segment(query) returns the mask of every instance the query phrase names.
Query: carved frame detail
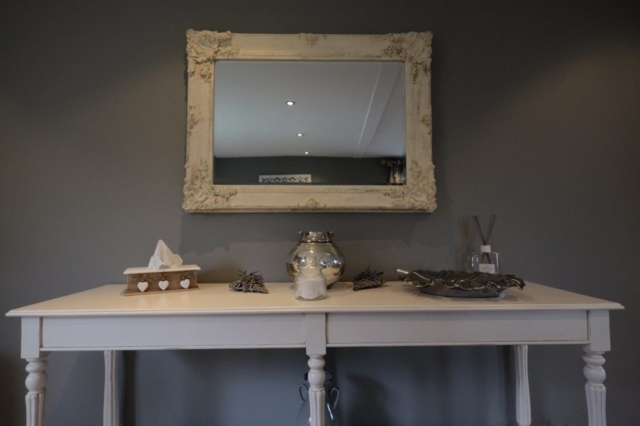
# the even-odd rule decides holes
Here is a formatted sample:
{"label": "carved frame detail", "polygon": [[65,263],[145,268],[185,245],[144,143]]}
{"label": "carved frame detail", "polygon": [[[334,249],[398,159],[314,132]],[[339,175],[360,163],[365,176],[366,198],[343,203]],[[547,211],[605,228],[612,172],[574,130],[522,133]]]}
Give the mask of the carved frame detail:
{"label": "carved frame detail", "polygon": [[[431,212],[436,209],[434,169],[432,158],[431,67],[431,32],[415,32],[379,35],[271,34],[237,34],[229,32],[197,31],[187,30],[187,59],[188,93],[186,125],[186,172],[183,208],[186,212],[204,213],[249,212]],[[407,185],[338,185],[216,185],[213,181],[213,141],[215,61],[221,59],[264,60],[324,60],[401,61],[405,63]]]}

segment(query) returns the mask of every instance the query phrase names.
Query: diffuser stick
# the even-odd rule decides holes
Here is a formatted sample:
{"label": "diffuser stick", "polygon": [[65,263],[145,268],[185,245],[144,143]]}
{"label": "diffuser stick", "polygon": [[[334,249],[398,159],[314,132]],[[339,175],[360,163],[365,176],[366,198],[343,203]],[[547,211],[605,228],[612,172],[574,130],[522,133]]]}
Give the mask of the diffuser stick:
{"label": "diffuser stick", "polygon": [[[491,214],[488,226],[486,236],[483,231],[478,216],[474,215],[473,217],[479,232],[482,240],[483,246],[490,246],[490,239],[493,229],[495,221],[497,216],[495,214]],[[492,265],[491,255],[487,252],[482,252],[481,257],[482,261]]]}

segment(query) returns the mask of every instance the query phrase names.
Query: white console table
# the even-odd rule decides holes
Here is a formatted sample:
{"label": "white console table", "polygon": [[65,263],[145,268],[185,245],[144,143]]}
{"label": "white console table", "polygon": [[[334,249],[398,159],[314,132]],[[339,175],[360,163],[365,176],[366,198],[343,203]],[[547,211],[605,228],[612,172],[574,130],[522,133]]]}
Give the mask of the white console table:
{"label": "white console table", "polygon": [[308,355],[311,415],[311,426],[324,426],[324,357],[327,347],[384,346],[511,345],[514,349],[516,372],[516,413],[518,426],[531,424],[527,364],[527,344],[579,344],[584,346],[584,355],[589,426],[605,426],[604,352],[610,350],[609,311],[623,308],[620,304],[530,283],[521,291],[511,288],[500,299],[461,299],[436,297],[423,294],[408,284],[395,282],[381,288],[354,292],[348,283],[338,283],[330,290],[328,299],[310,302],[296,301],[290,283],[269,283],[269,295],[230,292],[226,284],[200,284],[200,291],[122,297],[124,285],[109,285],[13,310],[6,315],[22,317],[22,336],[21,357],[27,360],[27,426],[43,426],[47,357],[51,351],[105,351],[105,368],[104,426],[119,426],[115,350],[138,350],[305,347]]}

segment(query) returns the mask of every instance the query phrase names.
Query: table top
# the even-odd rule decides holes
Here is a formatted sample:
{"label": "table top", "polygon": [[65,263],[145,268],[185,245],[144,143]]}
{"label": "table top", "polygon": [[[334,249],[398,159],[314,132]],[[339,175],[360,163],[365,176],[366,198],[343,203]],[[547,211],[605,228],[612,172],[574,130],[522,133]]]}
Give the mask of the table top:
{"label": "table top", "polygon": [[410,284],[402,282],[388,282],[383,287],[358,291],[353,291],[350,283],[338,282],[329,290],[327,299],[316,301],[301,301],[294,298],[293,283],[267,283],[268,294],[234,292],[229,289],[227,283],[213,284],[198,284],[199,290],[181,292],[124,296],[125,285],[117,284],[104,286],[12,310],[6,315],[19,317],[62,316],[184,315],[282,313],[378,312],[521,310],[609,310],[624,309],[620,304],[529,282],[522,291],[515,288],[507,289],[500,298],[477,299],[449,298],[424,294]]}

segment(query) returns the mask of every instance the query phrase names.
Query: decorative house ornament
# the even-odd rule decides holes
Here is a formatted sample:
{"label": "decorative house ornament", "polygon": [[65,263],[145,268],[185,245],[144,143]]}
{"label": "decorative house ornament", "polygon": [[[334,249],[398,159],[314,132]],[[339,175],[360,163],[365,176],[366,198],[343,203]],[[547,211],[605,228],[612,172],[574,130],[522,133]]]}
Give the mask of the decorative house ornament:
{"label": "decorative house ornament", "polygon": [[144,292],[148,289],[149,283],[146,281],[141,281],[137,283],[137,287],[140,292]]}
{"label": "decorative house ornament", "polygon": [[380,287],[383,285],[386,280],[383,276],[383,272],[379,272],[370,268],[369,264],[366,269],[357,275],[353,279],[353,290],[356,291],[373,288]]}
{"label": "decorative house ornament", "polygon": [[268,290],[266,288],[264,284],[264,280],[263,275],[256,271],[249,273],[245,271],[240,271],[239,276],[242,278],[229,284],[229,288],[235,291],[250,292],[268,294]]}
{"label": "decorative house ornament", "polygon": [[198,289],[197,282],[197,272],[201,269],[196,265],[183,265],[182,259],[171,251],[162,240],[159,240],[154,253],[150,260],[148,267],[127,268],[124,273],[127,277],[127,286],[124,293],[125,296],[147,294],[193,290]]}
{"label": "decorative house ornament", "polygon": [[169,282],[166,278],[166,274],[161,274],[161,279],[158,284],[160,290],[165,291],[169,286]]}
{"label": "decorative house ornament", "polygon": [[[434,169],[432,158],[432,131],[431,78],[432,32],[417,32],[371,35],[283,34],[239,34],[224,32],[187,30],[187,80],[186,155],[183,208],[186,212],[203,213],[259,212],[433,212],[436,207]],[[406,129],[405,133],[406,183],[402,177],[402,184],[384,185],[323,185],[289,184],[222,185],[214,183],[214,92],[216,63],[226,60],[259,61],[361,61],[402,62],[404,66]]]}

